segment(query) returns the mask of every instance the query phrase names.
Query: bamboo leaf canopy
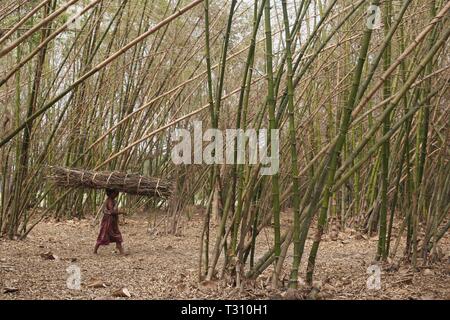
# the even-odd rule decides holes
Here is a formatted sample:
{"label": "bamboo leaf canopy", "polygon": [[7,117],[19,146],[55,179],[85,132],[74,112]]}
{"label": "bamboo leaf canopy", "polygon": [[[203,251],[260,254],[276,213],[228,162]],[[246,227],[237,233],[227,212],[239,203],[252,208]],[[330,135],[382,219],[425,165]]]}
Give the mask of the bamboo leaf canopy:
{"label": "bamboo leaf canopy", "polygon": [[166,199],[170,197],[173,191],[173,184],[169,181],[160,178],[144,176],[134,173],[127,173],[115,171],[94,171],[72,168],[68,168],[57,166],[49,166],[49,171],[47,178],[58,186],[62,187],[71,188],[109,189],[114,189],[120,192],[128,193],[128,194],[162,198]]}

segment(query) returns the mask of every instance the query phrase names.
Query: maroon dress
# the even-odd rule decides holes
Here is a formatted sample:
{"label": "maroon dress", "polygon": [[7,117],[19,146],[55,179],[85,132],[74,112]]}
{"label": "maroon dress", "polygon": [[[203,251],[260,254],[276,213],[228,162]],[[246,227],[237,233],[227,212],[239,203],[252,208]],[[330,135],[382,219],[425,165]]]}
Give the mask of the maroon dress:
{"label": "maroon dress", "polygon": [[111,242],[116,243],[122,243],[123,239],[118,225],[118,207],[116,201],[112,200],[112,208],[108,208],[109,202],[108,199],[104,206],[103,213],[103,217],[101,223],[100,231],[97,240],[97,245],[107,245],[111,243]]}

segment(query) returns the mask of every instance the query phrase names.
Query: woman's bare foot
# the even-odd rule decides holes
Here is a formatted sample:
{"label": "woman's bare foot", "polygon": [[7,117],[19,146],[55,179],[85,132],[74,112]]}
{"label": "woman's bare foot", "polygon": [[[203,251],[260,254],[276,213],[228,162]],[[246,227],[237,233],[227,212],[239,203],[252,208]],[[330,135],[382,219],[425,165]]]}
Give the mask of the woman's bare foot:
{"label": "woman's bare foot", "polygon": [[124,250],[122,245],[120,244],[116,244],[116,249],[120,250],[119,251],[119,254],[122,255],[126,255],[125,251]]}
{"label": "woman's bare foot", "polygon": [[93,253],[95,254],[99,253],[97,252],[99,247],[97,244],[94,248],[94,249]]}

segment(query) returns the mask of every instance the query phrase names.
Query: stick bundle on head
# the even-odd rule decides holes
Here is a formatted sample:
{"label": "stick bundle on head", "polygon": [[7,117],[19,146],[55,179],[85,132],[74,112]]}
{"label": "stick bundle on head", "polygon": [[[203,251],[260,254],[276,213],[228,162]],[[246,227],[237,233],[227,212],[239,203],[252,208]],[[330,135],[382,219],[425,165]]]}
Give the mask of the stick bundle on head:
{"label": "stick bundle on head", "polygon": [[134,173],[112,172],[103,171],[99,172],[53,166],[51,166],[47,178],[52,181],[58,186],[74,188],[110,189],[130,194],[154,197],[169,198],[172,193],[173,187],[171,182],[159,178],[142,176]]}

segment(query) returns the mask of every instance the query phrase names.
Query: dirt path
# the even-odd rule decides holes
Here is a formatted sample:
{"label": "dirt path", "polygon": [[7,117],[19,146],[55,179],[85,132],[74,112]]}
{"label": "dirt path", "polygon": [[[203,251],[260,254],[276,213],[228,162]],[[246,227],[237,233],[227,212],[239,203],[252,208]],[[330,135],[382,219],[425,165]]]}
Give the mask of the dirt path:
{"label": "dirt path", "polygon": [[[203,284],[197,282],[198,249],[202,217],[195,215],[193,219],[184,223],[183,235],[179,237],[161,234],[149,235],[146,217],[134,217],[121,226],[129,256],[119,256],[114,253],[114,246],[101,247],[97,256],[92,251],[98,229],[90,225],[90,220],[58,222],[44,222],[37,226],[25,241],[0,240],[0,299],[114,299],[112,292],[121,288],[127,288],[133,299],[192,299],[215,298],[236,299],[289,297],[289,293],[272,292],[268,286],[269,269],[255,281],[247,283],[241,292],[222,281]],[[367,268],[371,264],[376,244],[376,239],[357,239],[349,233],[344,233],[337,242],[325,240],[320,247],[316,274],[317,284],[321,289],[319,298],[342,299],[450,299],[449,241],[448,236],[441,244],[444,256],[440,262],[415,272],[404,266],[381,271],[382,290],[366,290]],[[71,265],[77,265],[81,270],[82,281],[81,290],[68,290],[66,282],[69,275],[66,269]],[[49,252],[55,256],[53,261],[40,255]],[[5,293],[5,288],[13,288],[19,291]],[[267,244],[260,242],[261,254]],[[290,264],[289,256],[286,264]]]}

